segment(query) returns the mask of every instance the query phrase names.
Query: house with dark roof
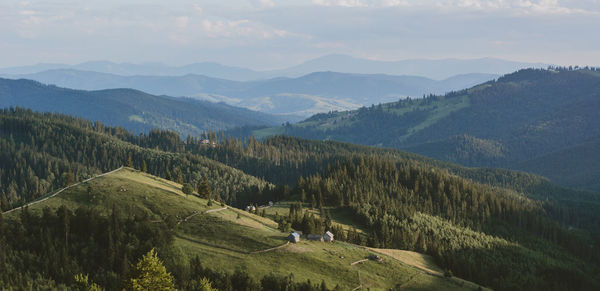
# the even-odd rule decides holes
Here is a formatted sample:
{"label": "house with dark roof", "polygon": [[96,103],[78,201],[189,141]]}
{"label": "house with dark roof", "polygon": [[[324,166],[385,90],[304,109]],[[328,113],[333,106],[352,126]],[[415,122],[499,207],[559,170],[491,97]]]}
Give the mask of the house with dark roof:
{"label": "house with dark roof", "polygon": [[291,242],[296,243],[300,241],[300,235],[298,233],[294,232],[290,234],[287,238],[287,240]]}

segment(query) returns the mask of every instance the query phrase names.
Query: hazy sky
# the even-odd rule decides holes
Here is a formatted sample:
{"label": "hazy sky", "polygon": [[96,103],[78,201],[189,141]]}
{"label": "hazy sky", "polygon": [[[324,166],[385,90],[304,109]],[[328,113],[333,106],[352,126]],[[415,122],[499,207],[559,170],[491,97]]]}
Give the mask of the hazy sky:
{"label": "hazy sky", "polygon": [[107,60],[119,62],[160,62],[177,65],[203,61],[211,61],[259,69],[280,68],[299,63],[308,59],[332,53],[346,54],[358,57],[383,60],[398,60],[410,58],[463,58],[496,57],[514,60],[561,64],[600,65],[600,0],[451,0],[447,1],[425,0],[311,0],[302,1],[248,0],[193,1],[189,0],[32,0],[28,1],[0,0],[0,67],[33,64],[39,62],[77,63],[92,60]]}

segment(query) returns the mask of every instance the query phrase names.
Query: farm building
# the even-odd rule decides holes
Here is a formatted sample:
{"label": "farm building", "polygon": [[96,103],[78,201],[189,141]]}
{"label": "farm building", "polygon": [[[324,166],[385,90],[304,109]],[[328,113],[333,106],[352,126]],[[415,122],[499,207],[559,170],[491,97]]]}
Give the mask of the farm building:
{"label": "farm building", "polygon": [[313,241],[323,241],[323,236],[321,235],[312,234],[308,234],[307,239]]}
{"label": "farm building", "polygon": [[323,237],[325,242],[332,242],[334,241],[334,237],[333,233],[332,233],[329,231],[327,231],[324,235]]}
{"label": "farm building", "polygon": [[293,231],[293,232],[298,234],[300,236],[304,235],[303,234],[303,232],[301,231],[295,231],[297,230]]}
{"label": "farm building", "polygon": [[294,232],[290,234],[287,239],[291,242],[296,243],[300,241],[300,235],[298,233]]}

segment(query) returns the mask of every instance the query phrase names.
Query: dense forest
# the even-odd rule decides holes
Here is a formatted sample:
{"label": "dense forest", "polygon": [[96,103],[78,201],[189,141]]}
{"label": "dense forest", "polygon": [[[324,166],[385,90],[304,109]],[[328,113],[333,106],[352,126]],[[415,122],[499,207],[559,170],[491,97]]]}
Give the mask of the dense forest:
{"label": "dense forest", "polygon": [[569,163],[569,159],[560,152],[572,152],[600,137],[600,121],[598,113],[600,108],[600,71],[596,68],[551,68],[547,69],[525,69],[476,86],[472,88],[441,95],[429,95],[419,99],[409,98],[395,102],[370,106],[351,111],[322,113],[313,116],[300,123],[273,128],[259,129],[249,127],[232,131],[235,135],[253,135],[262,136],[275,133],[321,140],[336,140],[368,145],[401,149],[438,159],[470,166],[505,167],[535,171],[569,187],[598,191],[596,180],[600,180],[597,171],[592,171],[600,156],[597,148],[587,148],[586,157],[589,162],[571,168],[572,172],[566,176],[559,170],[548,170],[544,165],[551,162]]}
{"label": "dense forest", "polygon": [[[321,142],[289,137],[274,137],[263,141],[234,139],[215,132],[205,135],[207,141],[192,137],[181,139],[178,133],[156,130],[141,135],[63,115],[35,113],[25,109],[5,109],[0,114],[0,175],[3,211],[90,176],[126,165],[175,181],[189,184],[194,188],[206,187],[205,178],[217,199],[240,208],[250,203],[263,204],[269,201],[298,201],[288,215],[276,218],[281,230],[300,229],[310,232],[334,231],[339,239],[366,246],[412,250],[432,254],[438,263],[454,274],[500,290],[527,289],[562,290],[567,289],[594,290],[599,286],[600,199],[596,193],[567,190],[534,175],[499,169],[470,169],[399,151],[334,142]],[[111,232],[111,216],[102,218],[81,209],[70,214],[64,209],[57,213],[43,213],[47,218],[36,218],[23,211],[21,223],[3,227],[3,243],[9,265],[16,265],[32,251],[28,259],[40,269],[17,276],[6,275],[3,281],[18,285],[33,280],[36,272],[46,274],[57,284],[73,284],[73,274],[90,273],[88,268],[100,268],[105,276],[99,283],[114,288],[126,275],[122,262],[136,259],[153,248],[168,255],[169,225],[147,226],[143,217],[121,216],[119,229],[142,237],[134,238]],[[192,264],[196,271],[181,273],[197,280],[206,277],[222,290],[258,290],[267,283],[308,291],[320,284],[291,283],[289,278],[265,278],[259,282],[253,281],[246,287],[226,287],[243,274],[224,274]],[[97,265],[87,264],[84,257],[101,256],[102,246],[96,251],[78,238],[90,236],[114,241],[97,243],[119,249],[97,261]],[[339,228],[328,213],[335,209],[343,209],[361,232]],[[50,270],[48,263],[58,260],[71,261],[70,271]],[[40,251],[41,244],[46,242],[54,248],[51,258]],[[174,271],[178,286],[192,286],[178,271]],[[320,216],[307,214],[310,208],[319,210]],[[77,215],[90,216],[95,221],[82,220]],[[29,264],[14,267],[17,273]],[[87,236],[77,231],[90,231]],[[202,277],[189,276],[198,272]],[[84,225],[75,227],[75,221]]]}

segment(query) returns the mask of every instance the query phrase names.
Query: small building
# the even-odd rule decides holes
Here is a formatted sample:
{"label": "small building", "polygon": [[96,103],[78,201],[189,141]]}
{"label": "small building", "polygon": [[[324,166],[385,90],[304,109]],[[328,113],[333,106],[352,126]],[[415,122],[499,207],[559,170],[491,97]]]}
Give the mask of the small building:
{"label": "small building", "polygon": [[271,201],[269,201],[268,203],[268,207],[269,205],[270,207],[274,205],[275,204]]}
{"label": "small building", "polygon": [[301,237],[303,234],[303,232],[301,231],[294,231],[294,233],[296,233]]}
{"label": "small building", "polygon": [[208,139],[201,139],[198,141],[202,144],[210,144],[210,140]]}
{"label": "small building", "polygon": [[329,231],[327,231],[324,235],[323,237],[325,242],[332,242],[334,241],[334,237],[333,233],[332,233]]}
{"label": "small building", "polygon": [[295,232],[291,233],[287,238],[287,240],[294,243],[298,243],[300,240],[300,235]]}
{"label": "small building", "polygon": [[246,208],[246,211],[256,211],[256,207],[252,205],[248,205]]}
{"label": "small building", "polygon": [[308,234],[307,239],[311,241],[322,241],[320,242],[324,241],[323,238],[323,236],[321,235],[312,234]]}

